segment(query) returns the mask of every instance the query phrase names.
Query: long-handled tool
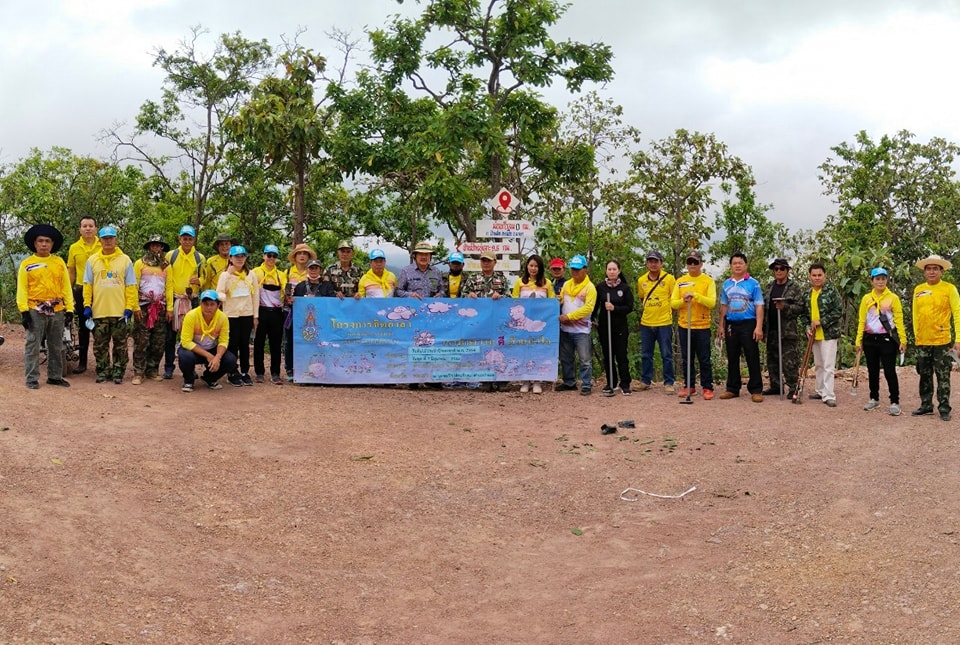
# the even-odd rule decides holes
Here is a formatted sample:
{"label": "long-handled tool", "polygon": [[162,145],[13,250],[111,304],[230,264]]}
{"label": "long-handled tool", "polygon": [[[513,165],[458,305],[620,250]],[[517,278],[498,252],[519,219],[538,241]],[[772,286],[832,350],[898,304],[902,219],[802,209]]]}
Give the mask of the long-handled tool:
{"label": "long-handled tool", "polygon": [[[614,394],[613,389],[614,367],[614,349],[612,343],[612,319],[610,307],[606,308],[607,318],[607,325],[609,368],[607,385],[610,391],[610,397]],[[606,302],[608,306],[610,303],[610,294],[606,293]]]}
{"label": "long-handled tool", "polygon": [[687,301],[687,364],[686,385],[687,393],[685,398],[680,401],[681,404],[692,404],[691,394],[693,390],[692,377],[692,364],[693,360],[692,353],[691,327],[692,317],[692,299]]}
{"label": "long-handled tool", "polygon": [[785,399],[785,394],[784,390],[785,386],[783,368],[782,342],[781,309],[778,304],[785,299],[780,298],[773,298],[774,304],[777,310],[778,344],[779,376],[779,398],[781,401]]}
{"label": "long-handled tool", "polygon": [[855,365],[855,371],[853,381],[853,385],[850,392],[851,396],[856,396],[859,381],[860,371],[860,365],[862,354],[862,347],[857,350],[856,354]]}
{"label": "long-handled tool", "polygon": [[815,335],[811,334],[808,339],[808,341],[804,356],[799,368],[797,388],[794,397],[793,403],[799,404],[802,403],[802,396],[807,369],[808,364],[812,350],[813,344],[815,340]]}

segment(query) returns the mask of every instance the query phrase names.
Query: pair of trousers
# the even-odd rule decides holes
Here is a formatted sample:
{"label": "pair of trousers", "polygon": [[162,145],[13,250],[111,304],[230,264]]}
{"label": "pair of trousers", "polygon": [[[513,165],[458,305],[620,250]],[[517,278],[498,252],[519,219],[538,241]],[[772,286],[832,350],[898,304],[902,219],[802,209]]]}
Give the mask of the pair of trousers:
{"label": "pair of trousers", "polygon": [[591,333],[571,333],[560,330],[560,338],[559,357],[563,383],[569,386],[576,386],[575,359],[579,361],[579,371],[582,388],[589,390],[592,386],[592,378]]}
{"label": "pair of trousers", "polygon": [[[691,329],[689,342],[700,371],[700,385],[703,390],[714,390],[712,369],[710,331],[709,329]],[[696,369],[690,363],[690,358],[687,353],[687,329],[679,328],[679,334],[684,380],[688,388],[693,387],[696,382]]]}
{"label": "pair of trousers", "polygon": [[648,385],[652,382],[654,374],[654,352],[655,346],[659,346],[662,364],[664,385],[672,385],[675,381],[675,375],[672,344],[672,325],[658,326],[652,326],[640,325],[641,361],[641,370],[640,381]]}
{"label": "pair of trousers", "polygon": [[249,316],[241,316],[229,318],[229,333],[228,352],[235,356],[240,373],[245,374],[249,374],[250,338],[253,331],[253,315]]}
{"label": "pair of trousers", "polygon": [[816,391],[824,401],[835,401],[835,366],[838,343],[838,339],[815,341],[812,350],[815,365],[816,385]]}
{"label": "pair of trousers", "polygon": [[91,333],[86,327],[86,317],[83,313],[84,308],[83,301],[83,289],[82,285],[75,285],[73,289],[75,304],[74,312],[78,327],[79,365],[86,366],[88,356]]}
{"label": "pair of trousers", "polygon": [[934,375],[936,375],[936,395],[938,403],[938,412],[942,414],[949,414],[952,409],[949,401],[951,390],[950,377],[951,379],[952,360],[948,354],[952,347],[950,343],[940,346],[916,346],[915,350],[916,364],[916,370],[920,378],[919,391],[921,402],[921,408],[932,409],[934,390]]}
{"label": "pair of trousers", "polygon": [[29,310],[28,314],[31,321],[31,326],[26,332],[24,355],[25,376],[26,382],[39,382],[39,370],[40,350],[43,338],[47,338],[47,379],[60,380],[63,376],[64,355],[63,349],[64,311],[57,312],[50,316],[41,313],[35,310]]}
{"label": "pair of trousers", "polygon": [[270,372],[272,376],[279,376],[281,372],[281,349],[283,338],[283,325],[286,315],[282,308],[259,307],[259,320],[254,339],[254,370],[257,376],[265,375],[265,346],[269,341],[270,361]]}
{"label": "pair of trousers", "polygon": [[873,334],[865,333],[862,342],[862,347],[868,370],[869,392],[870,399],[879,401],[879,385],[881,365],[888,386],[891,404],[895,403],[899,404],[899,384],[896,369],[896,359],[900,349],[889,334]]}
{"label": "pair of trousers", "polygon": [[[601,324],[598,329],[598,333],[603,356],[607,387],[611,389],[619,387],[630,390],[632,378],[630,374],[629,362],[627,348],[628,350],[629,329],[627,325],[613,325],[609,334],[613,343],[612,352],[608,342],[608,332],[605,324]],[[614,364],[614,371],[611,375],[611,353]]]}
{"label": "pair of trousers", "polygon": [[104,317],[95,319],[95,327],[93,331],[93,351],[96,364],[96,373],[98,377],[113,378],[123,378],[129,358],[127,342],[129,337],[129,326],[123,317]]}
{"label": "pair of trousers", "polygon": [[726,321],[727,361],[728,374],[726,384],[727,391],[738,395],[743,384],[740,372],[740,361],[741,355],[746,359],[748,370],[748,378],[747,389],[750,394],[759,394],[763,390],[761,362],[758,342],[752,337],[757,324],[755,319],[737,321]]}
{"label": "pair of trousers", "polygon": [[[208,362],[206,358],[192,351],[179,347],[177,354],[180,368],[183,375],[185,384],[193,384],[196,378],[195,367],[199,365],[207,366]],[[206,370],[202,377],[205,382],[212,384],[226,374],[234,373],[237,368],[237,362],[235,356],[227,350],[221,358],[218,371]]]}

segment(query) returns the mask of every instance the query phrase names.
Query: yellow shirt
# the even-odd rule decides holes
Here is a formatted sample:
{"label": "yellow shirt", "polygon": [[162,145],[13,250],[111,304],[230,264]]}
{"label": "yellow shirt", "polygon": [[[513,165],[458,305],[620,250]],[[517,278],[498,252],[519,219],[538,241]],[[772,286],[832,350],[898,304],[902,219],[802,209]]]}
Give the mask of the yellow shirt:
{"label": "yellow shirt", "polygon": [[396,288],[398,282],[395,274],[385,269],[382,276],[377,276],[371,268],[364,274],[359,282],[358,291],[360,297],[392,297]]}
{"label": "yellow shirt", "polygon": [[462,273],[456,276],[450,275],[448,276],[449,292],[448,297],[454,298],[458,297],[461,281],[463,277]]}
{"label": "yellow shirt", "polygon": [[216,290],[220,274],[224,272],[229,263],[229,257],[224,258],[218,254],[210,258],[206,259],[201,270],[200,282],[202,290],[212,289]]}
{"label": "yellow shirt", "polygon": [[127,309],[132,311],[138,309],[138,297],[137,282],[133,268],[133,264],[129,257],[117,249],[112,253],[106,256],[102,250],[88,259],[84,275],[84,305],[92,307],[93,318],[121,317]]}
{"label": "yellow shirt", "polygon": [[578,284],[572,279],[567,280],[562,287],[559,295],[561,308],[561,314],[566,314],[569,321],[560,323],[561,330],[570,333],[591,333],[591,318],[596,302],[597,294],[595,285],[587,277]]}
{"label": "yellow shirt", "polygon": [[960,331],[960,296],[956,287],[952,283],[941,281],[934,285],[930,285],[925,282],[915,287],[913,297],[913,327],[916,346],[936,346],[949,344],[957,335],[952,334],[951,317],[953,324],[953,331]]}
{"label": "yellow shirt", "polygon": [[[705,273],[700,273],[696,278],[687,274],[677,279],[671,295],[671,307],[676,310],[686,309],[683,297],[688,293],[693,292],[693,299],[691,303],[691,320],[690,329],[709,329],[711,325],[712,310],[716,305],[717,298],[716,291],[716,284],[712,278]],[[678,326],[686,330],[687,324],[685,310],[678,318]]]}
{"label": "yellow shirt", "polygon": [[[169,264],[167,283],[167,291],[168,311],[173,311],[174,295],[185,295],[187,288],[191,288],[193,297],[199,297],[200,285],[190,285],[189,281],[193,277],[200,278],[200,272],[205,257],[194,249],[187,252],[179,246],[175,263],[170,261],[174,253],[173,249],[166,254],[166,259]],[[199,258],[199,265],[196,259]]]}
{"label": "yellow shirt", "polygon": [[537,286],[535,282],[526,283],[519,280],[515,282],[512,292],[513,298],[526,298],[530,297],[539,298],[554,298],[556,297],[551,280],[547,279],[543,287]]}
{"label": "yellow shirt", "polygon": [[74,282],[78,286],[82,286],[87,259],[102,249],[99,238],[95,238],[91,244],[86,244],[82,238],[72,244],[69,248],[68,253],[67,268],[73,271],[75,276]]}
{"label": "yellow shirt", "polygon": [[[822,290],[818,289],[813,289],[811,292],[811,302],[810,306],[811,316],[811,320],[819,322],[820,318],[818,301]],[[821,341],[825,338],[822,326],[816,326],[816,332],[814,336],[814,341]]]}
{"label": "yellow shirt", "polygon": [[26,312],[42,302],[58,300],[62,301],[54,306],[54,311],[73,311],[74,307],[73,293],[66,265],[60,256],[50,255],[42,258],[34,254],[21,261],[18,272],[16,296],[17,307],[20,312]]}
{"label": "yellow shirt", "polygon": [[204,320],[201,307],[196,307],[185,315],[180,333],[181,346],[186,350],[191,351],[198,345],[209,352],[214,354],[217,346],[227,347],[229,343],[229,322],[226,315],[218,309],[209,324]]}
{"label": "yellow shirt", "polygon": [[648,272],[638,278],[637,289],[637,302],[641,304],[643,308],[640,323],[647,327],[660,327],[673,325],[673,310],[671,306],[671,297],[676,281],[674,276],[662,270],[656,279],[651,279]]}

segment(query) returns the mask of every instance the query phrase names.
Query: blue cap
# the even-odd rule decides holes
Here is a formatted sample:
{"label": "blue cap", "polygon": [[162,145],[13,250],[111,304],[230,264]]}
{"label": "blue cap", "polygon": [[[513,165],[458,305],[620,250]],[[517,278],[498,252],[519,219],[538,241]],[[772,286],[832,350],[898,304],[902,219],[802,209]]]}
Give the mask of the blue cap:
{"label": "blue cap", "polygon": [[464,254],[458,251],[456,251],[449,254],[448,258],[448,262],[457,262],[463,264],[464,262]]}
{"label": "blue cap", "polygon": [[872,269],[869,274],[871,279],[878,276],[888,276],[888,273],[886,269],[882,267],[877,267]]}
{"label": "blue cap", "polygon": [[247,251],[245,247],[241,245],[231,246],[229,253],[231,257],[239,255],[247,255]]}
{"label": "blue cap", "polygon": [[266,244],[263,250],[263,253],[274,253],[278,255],[280,254],[279,248],[275,245],[271,244]]}
{"label": "blue cap", "polygon": [[569,262],[569,268],[578,270],[586,268],[588,264],[586,258],[582,255],[578,254],[578,255],[573,256]]}
{"label": "blue cap", "polygon": [[112,226],[104,226],[99,230],[98,235],[99,238],[108,237],[117,237],[117,229]]}
{"label": "blue cap", "polygon": [[179,231],[178,236],[187,235],[192,237],[196,237],[196,231],[194,227],[190,225],[183,225]]}
{"label": "blue cap", "polygon": [[212,289],[208,289],[203,291],[200,295],[200,301],[208,300],[219,301],[218,295],[216,291]]}
{"label": "blue cap", "polygon": [[383,250],[378,248],[373,248],[369,253],[369,260],[380,259],[384,259],[386,258],[385,254]]}

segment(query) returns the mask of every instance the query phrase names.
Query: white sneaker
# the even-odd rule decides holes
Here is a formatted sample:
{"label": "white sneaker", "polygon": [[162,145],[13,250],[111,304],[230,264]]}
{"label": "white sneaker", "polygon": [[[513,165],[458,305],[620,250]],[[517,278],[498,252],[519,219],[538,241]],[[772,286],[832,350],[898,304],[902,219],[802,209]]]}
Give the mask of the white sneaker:
{"label": "white sneaker", "polygon": [[539,382],[533,384],[532,390],[534,394],[542,394],[543,391],[541,386]]}
{"label": "white sneaker", "polygon": [[529,382],[523,382],[521,386],[519,391],[522,393],[528,393],[530,390]]}
{"label": "white sneaker", "polygon": [[892,416],[901,416],[901,409],[899,404],[893,402],[889,409],[889,414]]}
{"label": "white sneaker", "polygon": [[863,409],[867,411],[872,410],[876,408],[880,405],[879,401],[871,399],[865,404]]}

